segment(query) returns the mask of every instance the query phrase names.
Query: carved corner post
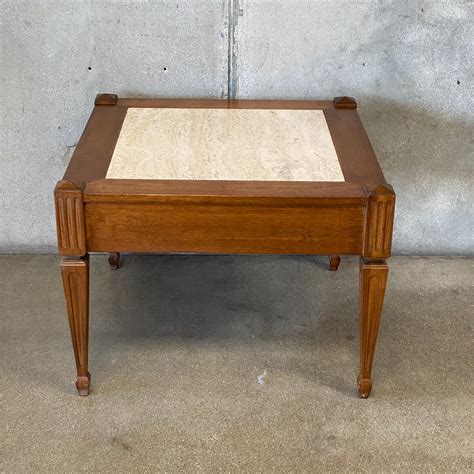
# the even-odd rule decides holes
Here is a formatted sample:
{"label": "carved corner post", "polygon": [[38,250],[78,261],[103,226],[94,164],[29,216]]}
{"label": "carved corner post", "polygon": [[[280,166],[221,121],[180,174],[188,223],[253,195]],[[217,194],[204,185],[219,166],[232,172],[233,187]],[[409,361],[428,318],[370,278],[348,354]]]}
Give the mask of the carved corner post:
{"label": "carved corner post", "polygon": [[77,369],[76,386],[80,395],[84,396],[89,394],[90,376],[88,369],[88,342],[89,320],[89,259],[86,248],[83,208],[83,184],[66,181],[59,181],[55,189],[55,203],[59,254],[63,256],[61,263],[61,273],[64,289],[69,322]]}
{"label": "carved corner post", "polygon": [[395,199],[395,194],[390,185],[380,185],[368,191],[368,200],[366,218],[366,224],[362,257],[360,261],[360,371],[358,379],[359,397],[368,398],[372,388],[371,373],[376,343],[382,310],[385,291],[388,274],[388,267],[385,259],[389,257],[391,252]]}

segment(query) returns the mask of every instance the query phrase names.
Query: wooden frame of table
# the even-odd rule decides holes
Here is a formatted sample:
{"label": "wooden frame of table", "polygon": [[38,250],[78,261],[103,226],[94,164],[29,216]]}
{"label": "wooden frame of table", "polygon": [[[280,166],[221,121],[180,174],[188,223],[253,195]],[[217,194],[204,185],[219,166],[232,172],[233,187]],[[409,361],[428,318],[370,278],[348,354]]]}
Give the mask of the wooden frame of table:
{"label": "wooden frame of table", "polygon": [[[350,97],[340,97],[330,101],[273,101],[134,99],[119,99],[114,94],[101,94],[96,97],[94,109],[64,176],[55,186],[55,199],[59,255],[63,256],[61,270],[77,370],[76,386],[81,396],[89,394],[90,378],[88,367],[89,294],[89,252],[108,252],[111,268],[118,268],[120,252],[168,252],[268,254],[299,254],[330,255],[330,270],[337,270],[340,255],[360,255],[360,367],[358,387],[360,397],[368,398],[372,387],[371,372],[388,271],[386,259],[390,256],[395,202],[395,193],[385,179],[356,110],[356,102]],[[127,111],[129,107],[166,108],[304,109],[323,110],[344,177],[345,182],[151,180],[107,179],[106,175]]]}

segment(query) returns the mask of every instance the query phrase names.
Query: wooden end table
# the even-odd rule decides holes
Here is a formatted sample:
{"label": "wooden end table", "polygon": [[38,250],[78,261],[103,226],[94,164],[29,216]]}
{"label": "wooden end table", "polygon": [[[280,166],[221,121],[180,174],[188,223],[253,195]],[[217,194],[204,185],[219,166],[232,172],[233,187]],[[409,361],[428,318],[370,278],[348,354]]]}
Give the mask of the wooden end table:
{"label": "wooden end table", "polygon": [[372,388],[371,371],[388,272],[386,258],[390,257],[395,199],[394,190],[385,180],[357,112],[355,99],[343,96],[330,101],[255,101],[120,99],[114,94],[99,94],[94,109],[64,176],[55,189],[55,198],[59,254],[63,256],[61,270],[77,370],[76,386],[81,396],[89,394],[90,376],[88,369],[89,284],[89,252],[108,252],[111,268],[118,268],[120,252],[167,252],[267,254],[317,254],[330,256],[330,270],[337,270],[341,255],[360,255],[360,369],[358,387],[360,397],[367,398]]}

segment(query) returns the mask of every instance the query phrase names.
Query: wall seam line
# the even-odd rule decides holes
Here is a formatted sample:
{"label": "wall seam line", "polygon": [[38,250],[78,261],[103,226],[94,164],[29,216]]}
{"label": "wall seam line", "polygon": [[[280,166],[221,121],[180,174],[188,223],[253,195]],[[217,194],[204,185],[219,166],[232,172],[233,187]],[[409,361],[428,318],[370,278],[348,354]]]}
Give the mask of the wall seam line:
{"label": "wall seam line", "polygon": [[228,0],[228,64],[227,87],[227,99],[235,99],[237,94],[238,79],[237,56],[235,42],[235,33],[238,21],[238,16],[241,15],[239,0]]}

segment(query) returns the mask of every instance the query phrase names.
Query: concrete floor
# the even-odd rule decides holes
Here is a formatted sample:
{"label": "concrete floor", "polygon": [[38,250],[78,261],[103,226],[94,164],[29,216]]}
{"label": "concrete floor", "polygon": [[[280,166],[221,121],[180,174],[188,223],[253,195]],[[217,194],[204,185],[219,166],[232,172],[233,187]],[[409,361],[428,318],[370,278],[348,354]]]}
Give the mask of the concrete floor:
{"label": "concrete floor", "polygon": [[[472,354],[474,261],[460,258],[393,258],[375,364],[373,393],[369,400],[358,400],[355,383],[358,361],[358,259],[344,258],[337,273],[328,272],[324,258],[251,256],[125,256],[120,271],[109,271],[105,256],[91,257],[91,309],[90,362],[92,388],[90,397],[78,398],[73,383],[75,372],[59,274],[59,259],[51,256],[0,256],[0,355],[3,368],[0,374],[0,472],[150,472],[154,471],[257,472],[472,472],[473,434],[472,394],[474,390]],[[262,384],[257,384],[258,376],[265,373]]]}

